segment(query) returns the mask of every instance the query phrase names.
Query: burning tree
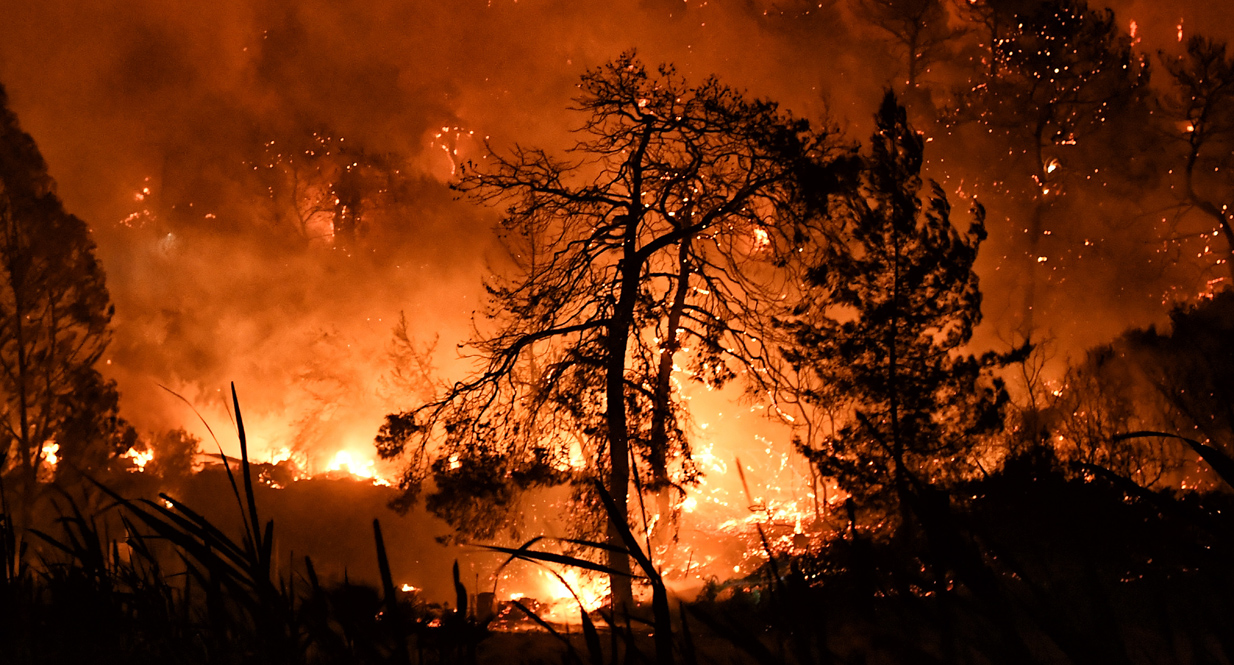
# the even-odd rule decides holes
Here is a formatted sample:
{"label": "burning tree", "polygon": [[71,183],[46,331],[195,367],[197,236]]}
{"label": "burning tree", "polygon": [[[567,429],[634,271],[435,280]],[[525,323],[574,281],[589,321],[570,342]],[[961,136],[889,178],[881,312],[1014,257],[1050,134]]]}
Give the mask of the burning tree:
{"label": "burning tree", "polygon": [[[697,380],[717,387],[759,361],[767,349],[740,326],[768,295],[781,296],[771,264],[794,239],[790,225],[803,211],[800,182],[813,178],[814,191],[826,191],[833,176],[826,134],[814,133],[806,122],[789,118],[768,101],[750,101],[713,79],[691,88],[667,65],[651,73],[630,53],[582,78],[579,109],[589,115],[568,163],[538,149],[516,148],[510,156],[493,156],[486,167],[466,173],[458,187],[481,202],[509,204],[500,228],[513,265],[489,283],[491,332],[478,331],[471,344],[478,352],[480,371],[415,410],[389,416],[376,441],[381,457],[407,460],[401,483],[405,502],[413,501],[426,479],[436,484],[428,505],[458,527],[490,536],[522,488],[600,479],[621,513],[627,514],[631,482],[649,488],[683,487],[696,477],[684,424],[685,409],[673,375],[675,361]],[[616,606],[632,601],[629,578],[616,574],[612,587]],[[610,551],[607,566],[622,573],[630,570],[628,556]],[[608,544],[623,548],[618,525],[608,525]]]}
{"label": "burning tree", "polygon": [[28,524],[39,484],[56,458],[70,460],[76,468],[94,468],[131,444],[136,435],[117,415],[118,398],[114,383],[105,381],[94,368],[108,344],[108,328],[113,312],[101,267],[94,255],[95,246],[85,222],[65,211],[33,138],[21,130],[16,117],[7,107],[7,98],[0,88],[0,286],[0,465],[6,479],[14,480],[20,494],[22,519]]}
{"label": "burning tree", "polygon": [[951,207],[937,184],[924,207],[920,196],[924,138],[908,126],[904,109],[889,91],[876,117],[877,128],[858,191],[846,201],[842,234],[848,240],[823,247],[806,278],[812,289],[782,324],[794,343],[784,351],[795,372],[812,375],[824,390],[807,390],[801,397],[805,405],[827,411],[832,428],[798,444],[825,477],[836,478],[842,488],[866,501],[883,501],[913,490],[918,483],[941,483],[961,477],[972,465],[971,454],[979,436],[1000,428],[1002,408],[1007,398],[1000,382],[984,372],[993,359],[961,354],[980,318],[981,294],[972,267],[985,232],[981,207],[973,208],[974,221],[963,234],[950,221]]}
{"label": "burning tree", "polygon": [[1226,44],[1195,36],[1188,41],[1185,54],[1173,58],[1162,55],[1162,61],[1174,84],[1174,94],[1163,97],[1163,108],[1175,125],[1170,133],[1184,145],[1181,194],[1183,213],[1197,209],[1212,224],[1200,234],[1207,237],[1221,235],[1226,245],[1224,263],[1234,279],[1234,217],[1231,173],[1234,169],[1234,83],[1234,58],[1228,58]]}

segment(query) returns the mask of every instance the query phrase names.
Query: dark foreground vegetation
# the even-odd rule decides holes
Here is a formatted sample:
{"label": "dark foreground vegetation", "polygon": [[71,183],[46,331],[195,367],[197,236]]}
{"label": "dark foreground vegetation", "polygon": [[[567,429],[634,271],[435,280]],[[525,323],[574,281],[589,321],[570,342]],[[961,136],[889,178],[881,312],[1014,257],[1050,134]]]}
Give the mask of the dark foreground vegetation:
{"label": "dark foreground vegetation", "polygon": [[[262,520],[247,459],[228,473],[245,529],[239,534],[223,533],[192,509],[171,499],[129,501],[98,487],[114,504],[98,515],[84,515],[67,492],[56,502],[64,513],[52,530],[17,533],[4,515],[4,574],[0,588],[0,644],[11,663],[521,663],[726,662],[749,663],[1227,663],[1234,652],[1234,567],[1234,504],[1228,491],[1151,491],[1093,464],[1061,462],[1049,447],[1035,447],[1010,459],[995,473],[945,492],[919,487],[909,493],[895,527],[862,523],[851,503],[828,527],[833,535],[822,549],[806,553],[771,552],[765,567],[747,578],[709,585],[697,599],[669,599],[652,563],[628,529],[624,538],[651,594],[651,603],[615,617],[607,610],[579,614],[580,626],[545,624],[519,602],[495,604],[491,596],[462,586],[456,568],[454,605],[431,606],[395,588],[379,524],[374,523],[374,556],[381,571],[381,586],[319,582],[310,557],[281,563],[272,558],[273,523]],[[600,564],[524,548],[506,550],[514,558],[565,563],[602,571]],[[1194,441],[1190,445],[1228,474],[1233,460]]]}

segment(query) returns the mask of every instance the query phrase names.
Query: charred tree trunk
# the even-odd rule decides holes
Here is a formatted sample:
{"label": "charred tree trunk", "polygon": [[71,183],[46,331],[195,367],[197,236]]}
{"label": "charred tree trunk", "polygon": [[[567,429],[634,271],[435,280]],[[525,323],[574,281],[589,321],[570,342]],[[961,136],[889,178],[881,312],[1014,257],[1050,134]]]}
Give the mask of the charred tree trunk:
{"label": "charred tree trunk", "polygon": [[618,514],[610,516],[606,530],[607,543],[612,547],[607,553],[608,567],[615,572],[610,576],[611,602],[613,611],[633,609],[633,601],[630,557],[622,552],[626,546],[621,531],[628,528],[628,508],[631,456],[625,394],[626,359],[644,263],[638,244],[645,208],[643,202],[643,160],[653,132],[653,126],[647,123],[642,130],[639,143],[626,162],[630,168],[630,188],[623,231],[621,257],[618,268],[620,277],[616,306],[607,329],[606,396],[606,413],[610,468],[607,486]]}
{"label": "charred tree trunk", "polygon": [[606,415],[610,466],[607,487],[615,505],[617,514],[610,516],[606,531],[607,544],[614,548],[607,552],[608,567],[616,572],[610,576],[613,611],[633,609],[630,557],[623,553],[626,544],[621,532],[627,525],[630,472],[630,453],[628,423],[625,400],[625,360],[638,285],[638,265],[626,262],[623,266],[622,291],[608,331],[608,355],[606,371]]}
{"label": "charred tree trunk", "polygon": [[335,246],[351,247],[359,236],[363,202],[363,188],[360,174],[357,169],[347,168],[342,173],[333,187],[334,200],[333,224],[334,240]]}
{"label": "charred tree trunk", "polygon": [[681,346],[678,331],[680,326],[689,289],[690,270],[689,259],[691,237],[686,237],[680,242],[678,259],[679,271],[678,278],[666,325],[666,339],[662,348],[657,369],[649,450],[651,478],[649,487],[657,496],[657,508],[662,522],[671,511],[670,492],[671,486],[667,466],[669,441],[668,420],[670,409],[672,371],[674,366],[674,356]]}
{"label": "charred tree trunk", "polygon": [[1033,176],[1035,190],[1032,216],[1030,220],[1027,257],[1028,266],[1025,272],[1025,292],[1021,322],[1021,332],[1025,341],[1032,337],[1035,325],[1035,308],[1037,299],[1040,242],[1044,231],[1045,214],[1050,202],[1045,198],[1050,190],[1045,186],[1048,173],[1044,155],[1045,133],[1048,126],[1048,116],[1043,116],[1038,119],[1034,135],[1036,173]]}
{"label": "charred tree trunk", "polygon": [[910,92],[914,91],[917,87],[917,81],[919,74],[919,62],[921,34],[921,26],[918,24],[911,28],[906,40],[908,54],[906,90]]}
{"label": "charred tree trunk", "polygon": [[1231,222],[1231,213],[1219,207],[1214,203],[1201,197],[1196,191],[1194,181],[1194,173],[1202,143],[1193,140],[1192,147],[1188,157],[1185,173],[1186,193],[1187,199],[1190,204],[1211,218],[1217,223],[1226,243],[1226,264],[1232,280],[1234,280],[1234,227]]}
{"label": "charred tree trunk", "polygon": [[8,280],[13,299],[13,310],[12,314],[15,348],[15,366],[12,371],[17,393],[18,431],[13,433],[18,453],[18,529],[29,528],[32,519],[34,493],[36,489],[38,463],[42,460],[41,450],[33,451],[31,446],[30,407],[30,389],[29,382],[31,371],[28,355],[26,323],[28,318],[28,308],[25,296],[28,264],[21,231],[5,200],[4,213]]}

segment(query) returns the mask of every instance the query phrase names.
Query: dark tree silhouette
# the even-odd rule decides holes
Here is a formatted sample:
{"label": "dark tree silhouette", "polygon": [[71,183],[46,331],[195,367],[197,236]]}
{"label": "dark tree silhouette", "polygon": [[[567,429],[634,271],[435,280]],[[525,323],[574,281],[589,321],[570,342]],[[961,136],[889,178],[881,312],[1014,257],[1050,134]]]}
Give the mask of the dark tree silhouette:
{"label": "dark tree silhouette", "polygon": [[[831,187],[827,136],[779,112],[773,103],[747,100],[713,79],[691,88],[669,66],[651,73],[631,53],[583,76],[577,108],[588,115],[568,163],[537,149],[516,148],[510,156],[492,155],[480,170],[466,172],[458,187],[481,202],[508,204],[501,228],[513,264],[489,282],[489,321],[470,343],[477,350],[481,369],[427,405],[389,416],[376,441],[382,458],[402,457],[407,463],[401,485],[409,502],[430,477],[436,488],[427,503],[457,527],[491,536],[522,488],[596,478],[601,481],[621,512],[628,513],[630,485],[681,488],[695,478],[684,421],[684,404],[672,382],[674,361],[696,380],[717,386],[733,378],[740,367],[758,364],[766,351],[761,340],[740,328],[748,312],[782,291],[774,276],[773,261],[793,239],[791,224],[802,212],[799,182],[812,178],[815,192]],[[612,586],[616,605],[631,602],[629,578],[615,576]],[[630,570],[627,556],[611,552],[607,565],[618,571]],[[620,548],[620,532],[610,523],[606,538]]]}
{"label": "dark tree silhouette", "polygon": [[254,171],[263,196],[268,199],[271,222],[276,228],[291,228],[305,240],[326,239],[337,248],[351,248],[367,232],[375,210],[403,203],[408,197],[409,179],[404,173],[402,158],[397,154],[369,150],[324,127],[311,132],[290,133],[262,144],[262,155],[248,160]]}
{"label": "dark tree silhouette", "polygon": [[972,267],[985,232],[981,207],[973,208],[974,221],[964,234],[950,223],[950,206],[937,184],[924,205],[920,196],[924,139],[908,126],[904,109],[889,91],[876,117],[877,128],[859,189],[848,201],[843,235],[852,240],[824,247],[807,277],[814,290],[782,324],[796,342],[784,350],[796,371],[812,374],[827,391],[807,394],[804,401],[829,412],[832,428],[799,446],[825,477],[835,478],[842,487],[865,502],[893,500],[917,483],[947,484],[973,468],[971,454],[980,436],[998,430],[1006,395],[1000,383],[985,371],[993,356],[980,359],[961,353],[980,318],[981,297]]}
{"label": "dark tree silhouette", "polygon": [[1131,331],[1123,336],[1127,355],[1140,367],[1149,385],[1158,393],[1157,410],[1164,431],[1191,437],[1234,458],[1234,350],[1230,343],[1234,330],[1234,291],[1226,290],[1212,299],[1176,307],[1171,313],[1170,331],[1164,332],[1153,329]]}
{"label": "dark tree silhouette", "polygon": [[[1234,333],[1234,291],[1226,290],[1211,298],[1176,306],[1170,313],[1170,326],[1162,331],[1153,327],[1130,329],[1111,342],[1091,349],[1084,359],[1071,366],[1043,412],[1060,459],[1096,467],[1145,487],[1177,486],[1200,460],[1185,442],[1188,438],[1227,456],[1234,455],[1234,349],[1228,343]],[[1126,435],[1132,432],[1161,434]]]}
{"label": "dark tree silhouette", "polygon": [[921,74],[944,55],[944,46],[958,35],[948,24],[948,14],[942,0],[860,0],[855,4],[859,15],[886,33],[889,39],[904,51],[905,75],[906,88],[910,91],[917,88]]}
{"label": "dark tree silhouette", "polygon": [[1000,60],[997,54],[1001,38],[1016,25],[1016,16],[1032,11],[1036,0],[957,0],[956,5],[960,11],[970,22],[978,24],[982,40],[979,46],[984,52],[982,60],[986,76],[993,78],[998,75],[1000,68]]}
{"label": "dark tree silhouette", "polygon": [[1182,182],[1175,189],[1181,201],[1184,214],[1193,210],[1198,211],[1209,221],[1201,233],[1211,248],[1211,238],[1220,234],[1225,245],[1224,256],[1216,261],[1224,264],[1234,280],[1234,198],[1234,57],[1227,56],[1226,43],[1195,36],[1188,40],[1185,54],[1173,58],[1162,54],[1161,59],[1173,82],[1172,94],[1162,95],[1162,105],[1168,119],[1172,122],[1171,133],[1183,145],[1182,168],[1178,169]]}
{"label": "dark tree silhouette", "polygon": [[1124,434],[1144,430],[1174,431],[1173,425],[1162,421],[1162,409],[1153,407],[1162,401],[1146,379],[1144,368],[1134,346],[1125,336],[1110,344],[1091,349],[1081,361],[1070,366],[1059,387],[1048,394],[1037,424],[1048,428],[1057,456],[1064,461],[1100,467],[1142,486],[1152,488],[1174,481],[1185,463],[1186,449],[1177,442],[1155,437],[1119,438]]}
{"label": "dark tree silhouette", "polygon": [[132,444],[135,434],[118,416],[118,398],[114,383],[105,381],[94,368],[109,342],[108,327],[113,311],[91,235],[83,221],[65,211],[33,138],[20,129],[16,116],[7,108],[7,98],[0,88],[0,257],[0,463],[5,479],[14,481],[21,500],[21,518],[28,523],[40,483],[49,474],[48,455],[53,454],[78,469],[94,469]]}
{"label": "dark tree silhouette", "polygon": [[151,437],[148,443],[149,450],[153,455],[145,470],[163,481],[165,488],[177,488],[192,475],[195,458],[199,452],[200,440],[181,428],[161,432]]}
{"label": "dark tree silhouette", "polygon": [[1148,79],[1146,60],[1131,53],[1131,39],[1120,31],[1110,10],[1090,10],[1083,0],[1052,0],[1040,3],[986,2],[975,5],[990,31],[992,65],[985,75],[974,78],[968,90],[962,93],[956,121],[976,123],[996,145],[987,153],[1002,154],[1005,170],[989,180],[1008,180],[997,187],[1032,203],[1027,228],[1028,245],[1025,255],[1026,290],[1020,328],[1025,337],[1034,332],[1033,312],[1041,268],[1040,244],[1052,205],[1065,191],[1079,146],[1102,129],[1108,119],[1137,99]]}

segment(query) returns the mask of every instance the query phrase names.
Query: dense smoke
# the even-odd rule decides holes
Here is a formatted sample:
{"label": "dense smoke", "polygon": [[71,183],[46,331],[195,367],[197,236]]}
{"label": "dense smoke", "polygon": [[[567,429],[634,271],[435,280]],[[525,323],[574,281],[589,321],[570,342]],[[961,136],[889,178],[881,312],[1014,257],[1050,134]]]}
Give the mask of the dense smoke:
{"label": "dense smoke", "polygon": [[[514,142],[563,148],[575,119],[567,110],[579,73],[635,46],[646,60],[672,62],[694,80],[714,72],[732,84],[780,100],[803,115],[818,116],[824,105],[825,73],[839,55],[871,100],[882,83],[860,73],[836,18],[794,7],[788,16],[763,16],[762,8],[656,3],[610,5],[602,11],[559,3],[471,3],[456,7],[388,3],[347,9],[323,3],[268,2],[213,6],[208,17],[155,2],[118,9],[83,8],[73,3],[8,8],[17,29],[5,43],[0,74],[25,125],[41,144],[68,207],[94,224],[118,312],[107,372],[119,379],[130,418],[145,430],[184,425],[205,436],[193,417],[156,386],[173,388],[215,419],[225,418],[216,395],[231,379],[256,417],[254,429],[274,448],[311,446],[324,437],[362,450],[388,404],[379,397],[390,329],[404,309],[414,332],[426,339],[441,334],[439,365],[450,366],[454,343],[466,336],[486,258],[491,214],[455,200],[445,187],[458,161],[480,157],[486,139],[499,148]],[[403,179],[399,200],[383,215],[368,215],[361,240],[347,250],[275,218],[289,206],[263,189],[262,174],[315,134],[370,154],[388,155]],[[837,85],[831,96],[850,95],[849,86]]]}

